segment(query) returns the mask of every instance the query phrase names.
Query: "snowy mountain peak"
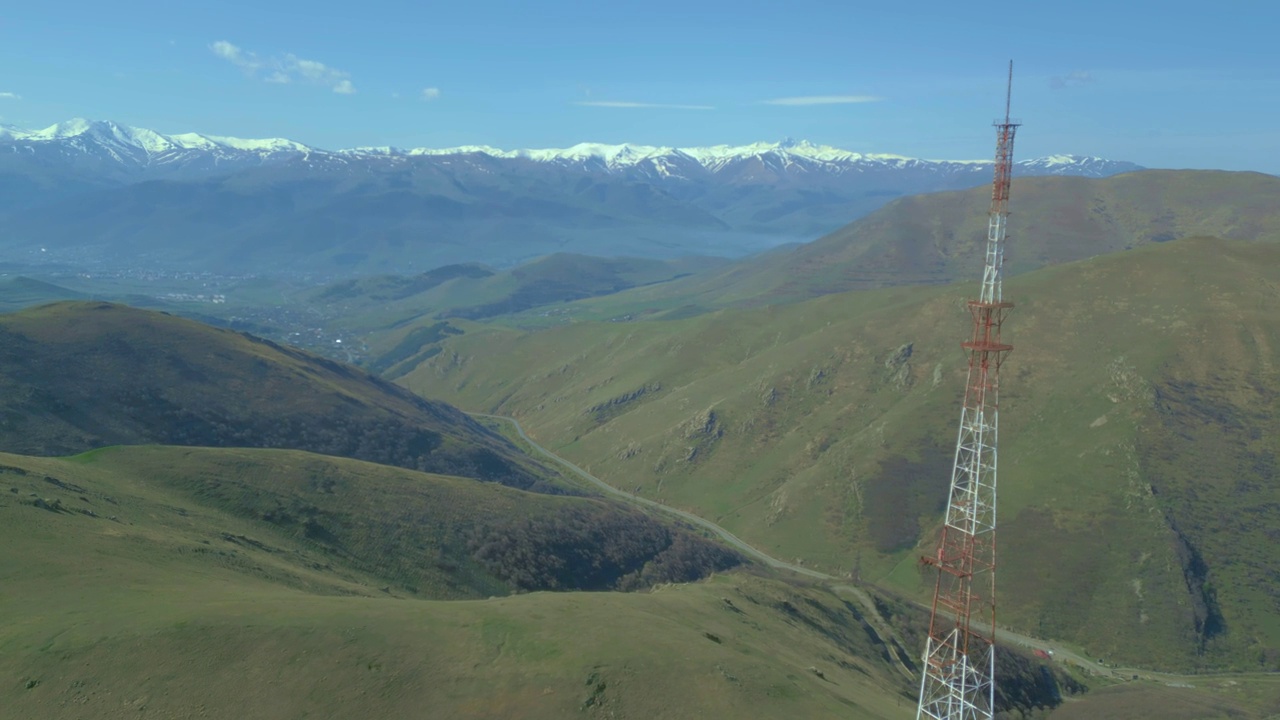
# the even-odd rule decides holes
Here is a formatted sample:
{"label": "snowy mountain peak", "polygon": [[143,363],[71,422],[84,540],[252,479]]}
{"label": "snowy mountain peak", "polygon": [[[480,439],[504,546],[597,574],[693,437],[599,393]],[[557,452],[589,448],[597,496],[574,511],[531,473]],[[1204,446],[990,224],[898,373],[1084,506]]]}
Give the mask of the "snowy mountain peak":
{"label": "snowy mountain peak", "polygon": [[16,127],[2,124],[0,124],[0,141],[13,141],[27,137],[29,133]]}
{"label": "snowy mountain peak", "polygon": [[[100,155],[135,170],[165,167],[228,171],[291,158],[326,159],[340,163],[360,160],[396,162],[415,157],[487,156],[491,158],[553,164],[593,171],[620,172],[634,171],[652,177],[690,177],[688,172],[719,172],[728,168],[752,166],[745,172],[820,172],[829,173],[862,172],[871,168],[936,168],[956,173],[965,167],[989,165],[991,160],[922,160],[899,155],[862,153],[788,137],[776,142],[677,148],[645,145],[584,142],[565,148],[503,150],[481,144],[440,149],[430,148],[361,147],[327,152],[284,138],[247,139],[190,133],[164,135],[151,130],[120,125],[113,122],[75,118],[34,132],[0,125],[0,143],[33,151],[37,147],[89,156]],[[1137,169],[1136,165],[1089,157],[1061,154],[1016,163],[1020,169],[1041,174],[1077,174],[1098,176]]]}
{"label": "snowy mountain peak", "polygon": [[400,151],[393,148],[356,148],[339,152],[355,155],[385,155],[440,156],[481,154],[496,158],[521,158],[538,162],[579,163],[596,163],[615,170],[658,160],[692,160],[709,169],[716,169],[733,160],[772,154],[823,162],[897,162],[911,159],[903,156],[887,154],[862,154],[824,145],[816,145],[806,140],[788,139],[775,143],[761,142],[737,146],[724,145],[680,148],[631,144],[581,143],[565,148],[506,150],[485,146],[466,146],[440,149],[422,148]]}
{"label": "snowy mountain peak", "polygon": [[1080,156],[1069,154],[1056,154],[1037,159],[1044,164],[1054,165],[1074,163],[1088,159]]}
{"label": "snowy mountain peak", "polygon": [[177,150],[202,150],[225,149],[258,152],[310,152],[311,148],[293,141],[279,138],[255,139],[209,136],[193,133],[187,133],[168,136],[148,129],[125,126],[109,121],[98,121],[81,118],[74,118],[36,131],[27,131],[11,127],[0,128],[0,139],[12,142],[47,143],[63,141],[91,141],[110,146],[117,150],[126,149],[140,150],[148,154],[171,152]]}
{"label": "snowy mountain peak", "polygon": [[488,146],[461,146],[445,149],[417,148],[406,151],[397,151],[410,156],[438,156],[479,154],[502,158],[515,157],[515,153],[511,153]]}
{"label": "snowy mountain peak", "polygon": [[399,148],[388,146],[376,146],[378,147],[367,146],[344,149],[337,151],[340,154],[354,156],[368,155],[371,156],[402,156],[407,153]]}
{"label": "snowy mountain peak", "polygon": [[1067,154],[1057,154],[1018,162],[1017,166],[1024,171],[1030,171],[1038,174],[1061,175],[1065,174],[1093,176],[1097,177],[1144,169],[1140,166],[1130,162],[1114,161],[1096,157]]}
{"label": "snowy mountain peak", "polygon": [[246,139],[231,137],[201,135],[193,133],[170,136],[174,140],[180,140],[184,142],[195,142],[208,143],[225,148],[244,151],[259,152],[307,153],[315,151],[311,147],[284,138]]}
{"label": "snowy mountain peak", "polygon": [[674,150],[670,148],[626,144],[612,145],[596,143],[580,143],[560,151],[546,150],[518,151],[521,156],[536,160],[544,160],[557,159],[579,161],[596,160],[602,161],[605,165],[612,168],[632,165],[653,157],[671,154]]}
{"label": "snowy mountain peak", "polygon": [[28,138],[38,140],[52,140],[78,136],[89,132],[99,127],[108,128],[114,128],[114,124],[107,121],[94,122],[83,118],[73,118],[73,119],[53,125],[38,131],[28,133]]}

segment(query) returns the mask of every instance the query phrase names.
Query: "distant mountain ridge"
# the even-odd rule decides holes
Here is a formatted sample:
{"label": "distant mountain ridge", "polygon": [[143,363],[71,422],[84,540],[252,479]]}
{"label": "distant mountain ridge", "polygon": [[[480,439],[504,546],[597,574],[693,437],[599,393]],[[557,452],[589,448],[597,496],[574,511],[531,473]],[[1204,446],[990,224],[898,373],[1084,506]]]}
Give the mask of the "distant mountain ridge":
{"label": "distant mountain ridge", "polygon": [[[483,146],[436,149],[360,148],[330,151],[279,138],[253,140],[191,133],[168,135],[109,122],[77,119],[36,131],[0,129],[0,260],[94,268],[116,265],[209,270],[216,272],[318,272],[334,276],[426,270],[448,264],[478,262],[501,268],[555,252],[665,259],[690,255],[741,256],[822,236],[900,196],[973,187],[990,182],[991,162],[979,160],[946,161],[861,153],[800,141],[687,148],[582,143],[569,148],[509,151]],[[1133,163],[1065,154],[1019,162],[1018,174],[1105,176],[1142,169]]]}
{"label": "distant mountain ridge", "polygon": [[[579,143],[567,148],[504,150],[485,145],[436,148],[359,147],[329,151],[282,138],[247,139],[190,133],[167,135],[149,129],[126,126],[111,122],[77,118],[39,130],[26,130],[0,125],[0,142],[12,152],[33,152],[41,145],[61,145],[66,151],[105,152],[123,163],[162,166],[190,160],[193,154],[204,153],[219,161],[233,159],[280,160],[303,156],[333,156],[346,159],[363,158],[444,157],[474,155],[548,163],[589,166],[614,171],[646,165],[659,174],[671,174],[695,165],[713,173],[743,159],[770,157],[789,163],[804,162],[822,164],[837,172],[850,170],[850,166],[967,168],[992,165],[991,160],[930,160],[883,153],[861,153],[789,138],[775,143],[759,142],[738,146],[722,145],[680,148],[630,144]],[[1075,155],[1055,155],[1019,162],[1018,168],[1039,174],[1099,176],[1140,169],[1135,163]]]}
{"label": "distant mountain ridge", "polygon": [[166,135],[148,129],[129,127],[106,121],[94,121],[77,118],[33,132],[0,125],[0,149],[21,157],[46,163],[95,161],[102,164],[104,174],[111,179],[133,180],[130,175],[142,174],[144,179],[168,177],[191,177],[223,171],[227,172],[306,156],[316,151],[300,143],[278,138],[251,140],[189,133]]}

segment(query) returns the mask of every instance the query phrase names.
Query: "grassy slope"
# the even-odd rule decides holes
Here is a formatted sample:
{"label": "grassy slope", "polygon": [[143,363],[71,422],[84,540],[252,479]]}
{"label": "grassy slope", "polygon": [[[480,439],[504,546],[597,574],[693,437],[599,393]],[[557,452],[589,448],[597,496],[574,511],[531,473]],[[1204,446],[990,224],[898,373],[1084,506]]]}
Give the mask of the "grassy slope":
{"label": "grassy slope", "polygon": [[[364,568],[303,534],[238,511],[237,492],[274,491],[285,497],[327,477],[340,501],[348,482],[371,502],[425,509],[438,526],[515,514],[539,516],[578,499],[522,495],[518,491],[284,451],[206,450],[149,447],[109,449],[66,460],[0,455],[0,534],[11,551],[0,562],[5,584],[0,610],[8,620],[0,631],[0,702],[13,717],[492,717],[515,718],[610,717],[909,717],[913,682],[892,668],[856,608],[825,592],[738,573],[646,593],[536,593],[498,599],[446,602],[412,599],[395,584],[383,591],[385,568]],[[346,534],[347,549],[361,544],[358,534]],[[457,589],[435,584],[430,588],[446,595]]]}
{"label": "grassy slope", "polygon": [[[989,187],[906,197],[820,239],[787,252],[772,252],[656,288],[640,288],[609,297],[571,304],[558,312],[584,318],[603,319],[623,314],[699,312],[731,306],[801,300],[829,293],[910,283],[943,283],[980,275],[990,199]],[[1007,271],[1015,273],[1184,237],[1207,236],[1249,240],[1280,239],[1280,216],[1274,199],[1280,191],[1280,177],[1244,172],[1151,170],[1098,179],[1067,177],[1019,178],[1014,183]]]}
{"label": "grassy slope", "polygon": [[[104,448],[60,461],[10,455],[11,464],[1,466],[9,501],[43,511],[20,516],[28,521],[82,516],[102,521],[95,526],[108,536],[163,538],[178,553],[213,561],[237,555],[244,571],[294,587],[332,592],[369,592],[369,584],[397,597],[464,598],[542,589],[613,589],[625,575],[634,575],[624,586],[639,587],[674,579],[694,579],[735,565],[741,560],[680,527],[670,526],[629,508],[598,499],[546,496],[489,484],[292,451],[145,446]],[[661,572],[670,561],[690,562],[689,573]],[[312,586],[313,576],[328,576],[328,585]]]}
{"label": "grassy slope", "polygon": [[[1248,172],[1150,170],[1097,179],[1066,177],[1021,178],[1013,186],[1014,205],[1009,227],[1010,247],[1005,270],[1014,273],[1184,237],[1211,236],[1232,239],[1280,239],[1280,215],[1273,200],[1280,191],[1280,177]],[[800,248],[785,266],[774,268],[768,281],[772,292],[807,297],[816,292],[829,292],[905,281],[947,282],[981,275],[991,190],[980,187],[965,191],[908,197],[890,204],[883,211]]]}
{"label": "grassy slope", "polygon": [[[1011,625],[1047,636],[1076,640],[1099,654],[1140,664],[1274,666],[1279,637],[1275,559],[1249,549],[1266,546],[1279,491],[1267,469],[1274,453],[1276,380],[1269,350],[1280,340],[1274,312],[1280,278],[1280,248],[1194,238],[1044,270],[1010,280],[1006,295],[1018,303],[1007,329],[1016,349],[1006,369],[1002,441],[1002,618]],[[408,387],[474,408],[516,414],[537,438],[619,486],[699,512],[773,553],[924,593],[915,558],[932,543],[945,491],[965,360],[957,345],[964,335],[966,286],[906,288],[823,297],[809,302],[668,322],[589,324],[530,334],[496,328],[449,339],[443,352],[403,378]],[[1219,447],[1212,442],[1226,434],[1237,439]]]}
{"label": "grassy slope", "polygon": [[291,447],[446,473],[497,480],[525,488],[542,482],[540,468],[508,443],[444,403],[425,401],[351,367],[250,337],[162,314],[103,303],[66,302],[0,316],[0,398],[0,435],[7,450],[35,454],[64,454],[109,444],[165,443],[198,445]]}
{"label": "grassy slope", "polygon": [[612,294],[631,287],[656,285],[690,274],[695,271],[720,266],[726,262],[712,258],[690,258],[662,261],[633,258],[602,258],[560,253],[525,264],[506,273],[515,283],[515,288],[506,295],[485,303],[462,304],[456,301],[444,306],[446,315],[478,319],[515,312],[573,299]]}
{"label": "grassy slope", "polygon": [[15,276],[0,281],[0,310],[9,311],[44,303],[86,297],[83,293],[64,287],[43,281],[21,276]]}
{"label": "grassy slope", "polygon": [[1195,684],[1181,683],[1184,687],[1145,683],[1122,684],[1097,690],[1076,701],[1065,703],[1048,716],[1049,720],[1133,720],[1137,718],[1150,718],[1154,720],[1229,720],[1237,718],[1274,718],[1280,711],[1280,684],[1273,678],[1252,678],[1246,679],[1216,678],[1199,681]]}
{"label": "grassy slope", "polygon": [[[400,341],[406,333],[405,323],[423,316],[478,319],[524,311],[563,302],[615,293],[633,287],[657,284],[726,264],[717,258],[689,258],[665,261],[631,258],[600,258],[559,252],[502,272],[485,271],[476,266],[451,266],[413,277],[380,276],[338,283],[306,294],[302,300],[338,317],[341,326],[360,332],[392,328],[388,336],[392,343]],[[388,345],[385,337],[379,344]]]}

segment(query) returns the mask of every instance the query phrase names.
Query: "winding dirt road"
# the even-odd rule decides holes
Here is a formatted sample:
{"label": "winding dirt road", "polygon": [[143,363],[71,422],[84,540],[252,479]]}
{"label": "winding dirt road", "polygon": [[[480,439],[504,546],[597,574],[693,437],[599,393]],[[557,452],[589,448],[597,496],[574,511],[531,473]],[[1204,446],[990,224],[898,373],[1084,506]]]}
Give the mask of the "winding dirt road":
{"label": "winding dirt road", "polygon": [[[711,532],[745,555],[776,569],[786,570],[805,577],[830,582],[833,591],[854,597],[868,612],[868,618],[886,645],[891,644],[900,652],[907,652],[888,624],[880,615],[870,595],[860,587],[848,584],[838,577],[778,559],[756,548],[717,524],[698,515],[620,490],[593,475],[577,465],[547,449],[529,437],[516,419],[508,416],[480,413],[468,413],[475,417],[487,418],[510,423],[525,443],[607,495],[671,515]],[[1093,674],[1111,678],[1128,680],[1136,678],[1154,681],[1177,687],[1193,687],[1195,682],[1216,679],[1272,675],[1267,673],[1219,673],[1191,675],[1164,673],[1146,669],[1109,667],[1055,641],[1036,638],[1000,627],[999,641],[1033,650],[1051,652],[1054,660],[1075,665]],[[910,675],[914,674],[899,659],[900,669]]]}

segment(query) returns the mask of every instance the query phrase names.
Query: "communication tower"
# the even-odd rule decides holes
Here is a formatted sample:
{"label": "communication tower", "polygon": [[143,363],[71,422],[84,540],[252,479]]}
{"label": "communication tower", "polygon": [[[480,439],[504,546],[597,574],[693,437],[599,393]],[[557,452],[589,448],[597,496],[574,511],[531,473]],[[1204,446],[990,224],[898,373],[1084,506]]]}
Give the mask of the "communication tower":
{"label": "communication tower", "polygon": [[1009,118],[1013,66],[1010,61],[1005,118],[994,123],[997,135],[993,188],[981,291],[978,299],[966,302],[972,319],[972,340],[961,344],[969,353],[968,373],[945,519],[936,553],[922,559],[938,571],[916,720],[990,720],[994,715],[996,514],[999,369],[1012,346],[1002,342],[1001,329],[1006,313],[1013,305],[1002,298],[1002,278],[1015,131],[1021,124]]}

